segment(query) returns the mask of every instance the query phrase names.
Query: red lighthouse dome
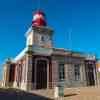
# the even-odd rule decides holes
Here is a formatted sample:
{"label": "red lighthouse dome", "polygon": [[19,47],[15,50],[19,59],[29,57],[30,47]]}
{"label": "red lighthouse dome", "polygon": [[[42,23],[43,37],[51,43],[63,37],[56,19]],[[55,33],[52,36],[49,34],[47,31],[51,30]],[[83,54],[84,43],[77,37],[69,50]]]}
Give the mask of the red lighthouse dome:
{"label": "red lighthouse dome", "polygon": [[45,14],[41,11],[39,10],[34,13],[33,14],[32,26],[46,26]]}

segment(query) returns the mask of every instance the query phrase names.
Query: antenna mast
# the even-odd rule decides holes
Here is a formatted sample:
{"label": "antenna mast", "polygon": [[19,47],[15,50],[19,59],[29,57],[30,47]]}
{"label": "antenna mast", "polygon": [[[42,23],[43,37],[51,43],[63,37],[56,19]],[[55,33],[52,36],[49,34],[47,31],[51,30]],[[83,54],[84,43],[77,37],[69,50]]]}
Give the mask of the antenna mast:
{"label": "antenna mast", "polygon": [[37,0],[37,10],[40,10],[41,4],[40,0]]}

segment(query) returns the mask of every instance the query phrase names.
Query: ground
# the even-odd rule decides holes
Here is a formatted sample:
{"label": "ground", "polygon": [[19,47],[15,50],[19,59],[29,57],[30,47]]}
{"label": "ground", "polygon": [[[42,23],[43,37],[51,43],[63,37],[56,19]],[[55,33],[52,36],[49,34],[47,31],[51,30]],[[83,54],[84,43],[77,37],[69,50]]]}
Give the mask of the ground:
{"label": "ground", "polygon": [[[1,87],[0,92],[0,100],[53,100],[54,94],[54,90],[43,90],[33,91],[27,92],[16,89],[8,88],[10,89],[2,89]],[[100,87],[81,87],[79,88],[66,88],[64,91],[64,98],[63,100],[100,100]],[[56,99],[58,100],[62,100],[63,99]]]}
{"label": "ground", "polygon": [[80,88],[70,89],[66,89],[65,91],[64,100],[100,100],[100,87],[82,87]]}
{"label": "ground", "polygon": [[23,91],[17,89],[7,88],[9,89],[0,88],[0,100],[51,100],[49,98],[38,95],[31,93]]}

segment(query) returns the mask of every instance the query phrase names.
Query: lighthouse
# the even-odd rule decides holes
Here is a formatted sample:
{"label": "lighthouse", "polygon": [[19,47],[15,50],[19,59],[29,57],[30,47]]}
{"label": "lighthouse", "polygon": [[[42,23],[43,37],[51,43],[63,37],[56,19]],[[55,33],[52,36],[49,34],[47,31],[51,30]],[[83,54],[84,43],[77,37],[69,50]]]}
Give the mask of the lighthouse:
{"label": "lighthouse", "polygon": [[51,48],[52,46],[52,34],[53,30],[49,27],[48,28],[45,16],[45,14],[42,10],[38,10],[33,13],[32,25],[26,33],[26,46],[30,46],[28,45],[42,47],[48,48]]}
{"label": "lighthouse", "polygon": [[[26,41],[26,45],[24,49],[13,59],[9,59],[4,63],[3,76],[3,83],[2,83],[4,87],[12,87],[29,91],[34,90],[43,89],[41,90],[51,89],[58,85],[60,86],[60,83],[64,82],[64,87],[66,88],[70,86],[70,87],[85,86],[90,86],[95,85],[97,79],[96,78],[96,70],[95,66],[96,62],[96,58],[95,55],[91,55],[89,54],[87,55],[84,53],[73,51],[67,49],[63,49],[54,47],[53,42],[53,38],[52,40],[53,34],[53,29],[47,25],[47,22],[45,18],[46,17],[44,12],[40,10],[36,10],[32,15],[31,25],[27,31],[25,33]],[[61,36],[62,36],[62,34],[58,34]],[[59,41],[61,41],[60,38]]]}

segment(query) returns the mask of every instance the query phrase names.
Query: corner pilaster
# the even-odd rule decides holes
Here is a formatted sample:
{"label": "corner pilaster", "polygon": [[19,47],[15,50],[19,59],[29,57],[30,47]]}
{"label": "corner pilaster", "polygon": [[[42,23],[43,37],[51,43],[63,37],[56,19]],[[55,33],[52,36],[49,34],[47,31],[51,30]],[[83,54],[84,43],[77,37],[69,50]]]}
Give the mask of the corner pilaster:
{"label": "corner pilaster", "polygon": [[32,57],[33,51],[32,50],[32,46],[30,46],[29,45],[28,50],[26,53],[26,73],[27,77],[26,75],[26,81],[25,82],[26,88],[27,90],[31,90],[32,88]]}
{"label": "corner pilaster", "polygon": [[57,84],[58,80],[58,65],[57,61],[52,59],[52,85],[54,88]]}

